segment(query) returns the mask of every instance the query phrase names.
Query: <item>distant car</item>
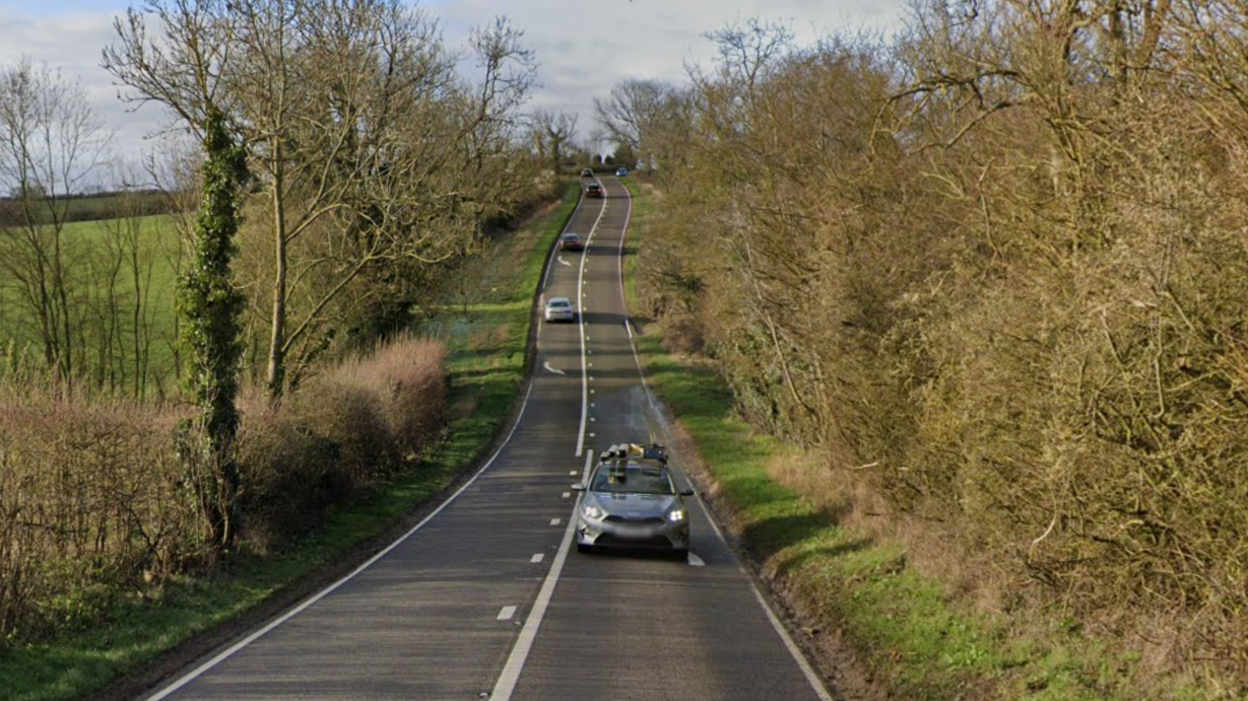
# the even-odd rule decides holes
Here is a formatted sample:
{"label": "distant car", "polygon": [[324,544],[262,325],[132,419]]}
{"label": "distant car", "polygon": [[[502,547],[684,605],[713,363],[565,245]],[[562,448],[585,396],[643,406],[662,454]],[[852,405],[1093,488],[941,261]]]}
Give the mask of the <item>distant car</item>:
{"label": "distant car", "polygon": [[586,198],[602,198],[604,195],[603,190],[601,185],[597,183],[591,183],[586,188]]}
{"label": "distant car", "polygon": [[560,238],[559,246],[560,250],[569,251],[583,251],[585,248],[585,243],[578,234],[572,233],[565,233]]}
{"label": "distant car", "polygon": [[582,178],[588,177],[589,178],[593,178],[594,174],[593,170],[589,168],[583,168],[580,174]]}
{"label": "distant car", "polygon": [[585,493],[577,515],[576,538],[578,552],[589,552],[598,547],[655,548],[687,555],[690,541],[689,516],[683,497],[693,495],[692,489],[678,490],[672,479],[665,447],[656,445],[621,444],[601,453],[597,464],[591,473],[587,485],[575,484],[572,489]]}
{"label": "distant car", "polygon": [[616,177],[624,177],[628,175],[628,171],[626,167],[621,167],[616,170]]}
{"label": "distant car", "polygon": [[575,318],[575,311],[569,298],[557,297],[549,300],[545,307],[544,314],[544,318],[546,322],[559,321],[573,321]]}

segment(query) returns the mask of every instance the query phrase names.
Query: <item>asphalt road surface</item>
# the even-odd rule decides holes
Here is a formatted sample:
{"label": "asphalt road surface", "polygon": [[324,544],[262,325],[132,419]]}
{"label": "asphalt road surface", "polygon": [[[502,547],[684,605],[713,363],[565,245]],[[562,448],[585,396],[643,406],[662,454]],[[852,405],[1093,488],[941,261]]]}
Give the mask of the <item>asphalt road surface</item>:
{"label": "asphalt road surface", "polygon": [[562,295],[573,300],[581,311],[576,324],[540,324],[535,375],[520,415],[504,445],[470,482],[414,529],[351,574],[261,628],[204,658],[193,670],[152,691],[145,699],[248,701],[305,699],[550,701],[590,699],[792,701],[831,699],[767,606],[697,499],[690,501],[692,545],[688,561],[650,554],[579,554],[571,547],[576,498],[569,485],[581,480],[593,453],[613,443],[644,440],[662,433],[634,353],[622,295],[621,253],[632,207],[628,192],[615,178],[605,178],[606,199],[583,200],[566,229],[590,240],[585,253],[556,253],[545,273],[543,299]]}

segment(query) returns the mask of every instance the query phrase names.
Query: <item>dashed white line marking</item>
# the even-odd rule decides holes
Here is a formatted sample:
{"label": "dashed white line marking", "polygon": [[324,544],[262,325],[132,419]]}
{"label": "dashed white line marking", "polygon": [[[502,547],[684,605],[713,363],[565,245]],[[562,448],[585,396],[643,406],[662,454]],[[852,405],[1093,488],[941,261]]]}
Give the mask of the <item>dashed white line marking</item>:
{"label": "dashed white line marking", "polygon": [[543,366],[546,370],[552,373],[560,375],[564,375],[566,373],[563,371],[555,368],[551,366],[549,362],[544,362]]}
{"label": "dashed white line marking", "polygon": [[[550,525],[553,526],[557,526],[561,524],[562,520],[559,518],[555,518],[551,520]],[[575,472],[572,473],[575,474]]]}
{"label": "dashed white line marking", "polygon": [[[574,535],[575,519],[570,519],[565,531],[558,551],[546,576],[517,640],[508,657],[503,670],[489,697],[493,701],[510,701],[552,596],[568,554]],[[573,510],[579,507],[579,495]]]}
{"label": "dashed white line marking", "polygon": [[691,566],[697,567],[701,567],[705,566],[705,562],[701,558],[691,551],[687,555],[687,563]]}
{"label": "dashed white line marking", "polygon": [[566,499],[570,498],[571,494],[571,493],[566,491],[562,493],[562,498]]}
{"label": "dashed white line marking", "polygon": [[530,560],[531,563],[541,563],[544,558],[544,554],[538,553],[532,556]]}
{"label": "dashed white line marking", "polygon": [[596,418],[594,417],[590,417],[590,422],[596,422]]}
{"label": "dashed white line marking", "polygon": [[[587,425],[588,403],[588,375],[586,345],[587,340],[584,303],[578,318],[578,327],[580,338],[582,373],[582,397],[581,418],[575,455],[579,457],[583,452],[585,434]],[[581,296],[585,297],[584,286],[584,278],[586,263],[588,256],[582,255],[579,269],[577,286]],[[606,209],[605,205],[600,212],[586,239],[586,246],[589,246]]]}
{"label": "dashed white line marking", "polygon": [[500,621],[509,620],[513,618],[517,610],[517,606],[503,606],[496,619]]}
{"label": "dashed white line marking", "polygon": [[572,476],[574,476],[578,474],[579,473],[575,470],[571,470],[569,474]]}

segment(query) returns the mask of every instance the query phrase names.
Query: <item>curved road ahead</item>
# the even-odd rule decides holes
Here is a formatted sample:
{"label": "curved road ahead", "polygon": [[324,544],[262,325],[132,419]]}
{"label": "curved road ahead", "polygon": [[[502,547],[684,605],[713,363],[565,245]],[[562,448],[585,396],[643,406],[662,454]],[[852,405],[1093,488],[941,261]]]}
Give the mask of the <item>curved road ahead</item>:
{"label": "curved road ahead", "polygon": [[593,699],[792,701],[831,699],[754,587],[700,503],[691,503],[692,552],[688,562],[662,557],[608,554],[580,555],[571,547],[575,500],[569,484],[580,480],[594,451],[616,442],[645,440],[659,429],[634,353],[622,298],[621,253],[632,205],[627,191],[617,180],[604,178],[605,200],[582,200],[566,229],[590,238],[586,253],[553,255],[543,281],[544,297],[565,296],[580,301],[580,323],[540,326],[534,377],[518,419],[502,447],[472,480],[414,529],[351,574],[255,632],[204,659],[192,671],[143,697],[149,700],[271,701],[301,699],[349,700],[546,701]]}

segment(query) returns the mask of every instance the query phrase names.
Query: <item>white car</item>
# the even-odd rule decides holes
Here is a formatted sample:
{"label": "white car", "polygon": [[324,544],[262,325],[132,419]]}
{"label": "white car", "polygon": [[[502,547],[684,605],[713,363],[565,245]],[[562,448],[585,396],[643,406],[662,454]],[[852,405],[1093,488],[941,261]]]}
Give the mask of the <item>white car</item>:
{"label": "white car", "polygon": [[575,311],[569,299],[562,297],[550,298],[545,307],[544,316],[545,321],[549,322],[554,321],[573,321],[575,318]]}

